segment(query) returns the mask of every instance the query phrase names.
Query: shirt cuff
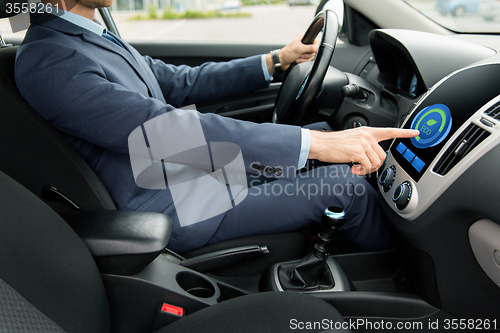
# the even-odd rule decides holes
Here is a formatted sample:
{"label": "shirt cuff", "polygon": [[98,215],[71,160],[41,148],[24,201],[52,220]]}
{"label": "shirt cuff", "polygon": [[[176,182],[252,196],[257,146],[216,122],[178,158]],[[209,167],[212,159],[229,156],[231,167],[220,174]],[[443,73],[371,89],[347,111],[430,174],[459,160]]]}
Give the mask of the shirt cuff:
{"label": "shirt cuff", "polygon": [[305,167],[308,157],[310,150],[311,141],[311,137],[310,130],[308,129],[301,128],[301,147],[298,164],[298,169]]}
{"label": "shirt cuff", "polygon": [[261,57],[261,63],[264,76],[265,80],[268,82],[270,82],[272,79],[272,77],[269,73],[267,66],[266,60],[266,56],[264,53]]}

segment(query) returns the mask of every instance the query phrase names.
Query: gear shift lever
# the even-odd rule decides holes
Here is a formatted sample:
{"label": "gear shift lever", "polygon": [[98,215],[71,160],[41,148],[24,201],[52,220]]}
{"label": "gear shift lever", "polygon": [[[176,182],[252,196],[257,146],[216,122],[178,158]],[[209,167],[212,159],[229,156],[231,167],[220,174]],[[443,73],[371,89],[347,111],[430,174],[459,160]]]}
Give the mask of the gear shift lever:
{"label": "gear shift lever", "polygon": [[338,228],[342,227],[345,223],[345,213],[342,208],[331,206],[326,208],[321,219],[320,230],[318,237],[321,241],[314,245],[314,255],[318,258],[325,261],[328,256],[328,249],[327,247],[333,238],[333,235]]}
{"label": "gear shift lever", "polygon": [[298,264],[284,265],[280,266],[278,273],[280,282],[284,289],[305,289],[303,290],[329,289],[335,284],[327,267],[326,260],[328,257],[328,245],[331,241],[336,230],[345,224],[345,212],[340,207],[331,206],[324,211],[320,227],[320,231],[318,235],[320,242],[314,245],[314,251],[306,256]]}

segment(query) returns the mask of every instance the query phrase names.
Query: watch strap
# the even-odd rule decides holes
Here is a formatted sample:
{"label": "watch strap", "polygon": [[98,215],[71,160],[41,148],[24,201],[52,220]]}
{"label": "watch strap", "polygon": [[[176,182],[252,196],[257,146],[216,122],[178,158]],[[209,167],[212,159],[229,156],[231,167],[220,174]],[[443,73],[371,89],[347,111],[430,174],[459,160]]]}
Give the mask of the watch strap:
{"label": "watch strap", "polygon": [[276,73],[278,73],[278,74],[282,72],[282,69],[279,57],[279,53],[280,49],[277,49],[270,52],[272,57],[273,65]]}

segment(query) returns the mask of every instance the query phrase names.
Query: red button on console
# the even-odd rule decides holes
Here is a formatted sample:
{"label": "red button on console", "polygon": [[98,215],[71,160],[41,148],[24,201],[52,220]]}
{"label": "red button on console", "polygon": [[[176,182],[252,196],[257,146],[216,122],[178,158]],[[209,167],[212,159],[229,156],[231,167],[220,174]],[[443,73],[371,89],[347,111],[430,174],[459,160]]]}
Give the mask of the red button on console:
{"label": "red button on console", "polygon": [[183,308],[175,306],[165,303],[163,303],[163,304],[160,311],[163,312],[173,314],[179,316],[183,316],[184,312]]}

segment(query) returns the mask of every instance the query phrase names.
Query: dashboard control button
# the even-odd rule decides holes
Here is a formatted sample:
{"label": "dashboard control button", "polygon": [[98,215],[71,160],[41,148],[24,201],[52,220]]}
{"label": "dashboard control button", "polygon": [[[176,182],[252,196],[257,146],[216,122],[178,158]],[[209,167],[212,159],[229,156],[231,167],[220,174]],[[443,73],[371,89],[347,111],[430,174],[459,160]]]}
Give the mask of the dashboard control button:
{"label": "dashboard control button", "polygon": [[396,204],[396,206],[399,210],[403,210],[408,204],[411,198],[412,191],[411,186],[411,184],[407,181],[405,181],[397,186],[394,191],[392,199]]}
{"label": "dashboard control button", "polygon": [[411,164],[419,173],[421,172],[425,165],[425,164],[420,158],[416,156],[412,161]]}
{"label": "dashboard control button", "polygon": [[407,148],[404,144],[400,142],[396,148],[397,151],[402,155],[404,154],[407,149]]}
{"label": "dashboard control button", "polygon": [[470,146],[467,140],[463,140],[458,146],[453,153],[456,156],[461,156],[468,150]]}
{"label": "dashboard control button", "polygon": [[352,121],[349,127],[352,128],[362,127],[364,125],[361,122],[357,121]]}
{"label": "dashboard control button", "polygon": [[489,120],[483,117],[480,119],[481,123],[482,123],[487,126],[490,127],[494,127],[495,124]]}
{"label": "dashboard control button", "polygon": [[396,172],[396,168],[393,164],[391,167],[385,169],[382,173],[379,178],[379,183],[383,188],[384,192],[388,192],[391,189],[395,179]]}
{"label": "dashboard control button", "polygon": [[403,155],[403,156],[407,161],[411,163],[415,157],[416,156],[415,153],[414,153],[409,149],[407,149]]}

